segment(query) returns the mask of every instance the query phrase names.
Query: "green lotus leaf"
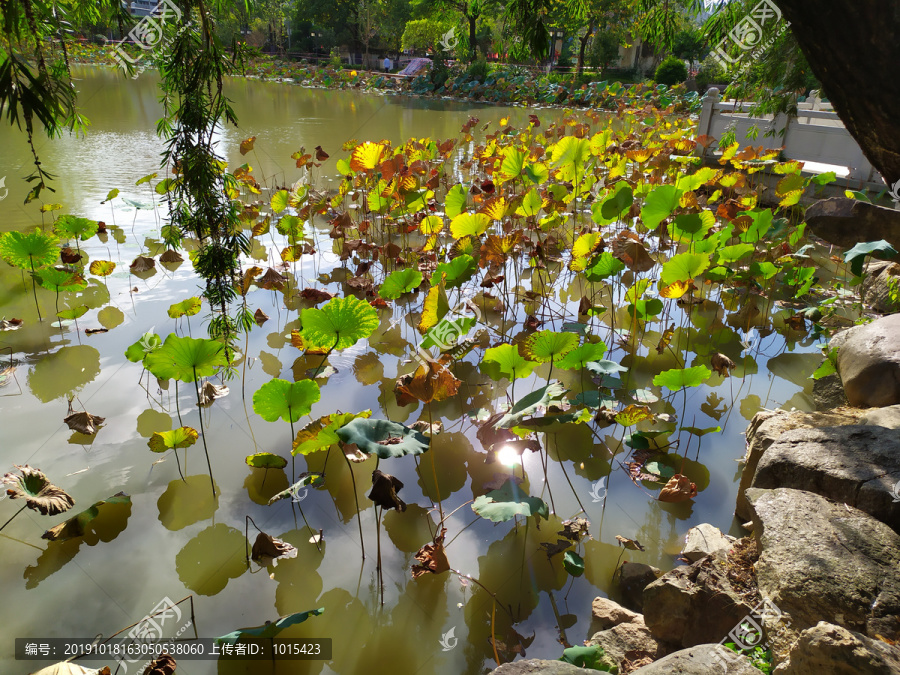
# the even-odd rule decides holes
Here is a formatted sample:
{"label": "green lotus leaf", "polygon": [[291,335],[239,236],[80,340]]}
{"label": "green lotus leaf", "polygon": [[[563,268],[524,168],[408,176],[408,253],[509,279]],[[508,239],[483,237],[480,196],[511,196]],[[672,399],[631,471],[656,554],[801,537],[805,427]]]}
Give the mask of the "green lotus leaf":
{"label": "green lotus leaf", "polygon": [[656,186],[646,197],[641,212],[641,217],[645,226],[650,229],[656,228],[665,218],[669,217],[679,203],[682,192],[674,185],[669,184]]}
{"label": "green lotus leaf", "polygon": [[89,239],[97,233],[99,227],[98,222],[90,219],[68,215],[60,215],[54,225],[54,229],[58,235],[73,238],[79,238],[83,241]]}
{"label": "green lotus leaf", "polygon": [[292,423],[310,413],[312,405],[320,400],[321,395],[319,385],[313,380],[302,380],[298,382],[291,382],[276,378],[264,384],[253,394],[253,409],[265,421],[274,422],[279,419]]}
{"label": "green lotus leaf", "polygon": [[168,317],[175,319],[185,316],[193,316],[200,312],[201,306],[201,299],[195,296],[186,299],[180,302],[172,304],[168,310]]}
{"label": "green lotus leaf", "polygon": [[668,286],[676,282],[685,282],[695,278],[704,272],[710,265],[710,256],[707,254],[691,253],[682,253],[674,256],[664,263],[662,268],[661,277],[662,282]]}
{"label": "green lotus leaf", "polygon": [[431,277],[431,286],[438,286],[443,275],[446,288],[452,288],[459,287],[473,276],[477,268],[476,262],[472,256],[467,254],[457,256],[450,261],[439,263]]}
{"label": "green lotus leaf", "polygon": [[372,413],[371,409],[358,413],[337,413],[321,417],[298,431],[292,445],[292,454],[298,454],[307,455],[317,451],[324,450],[340,442],[337,431],[353,419],[370,417]]}
{"label": "green lotus leaf", "polygon": [[505,378],[511,381],[515,379],[529,376],[538,362],[525,359],[520,353],[516,346],[509,344],[505,344],[487,349],[480,365],[482,371],[495,381]]}
{"label": "green lotus leaf", "polygon": [[179,448],[186,448],[192,446],[197,440],[199,436],[198,431],[190,427],[183,426],[176,429],[154,433],[147,443],[151,451],[158,453],[163,453],[169,450]]}
{"label": "green lotus leaf", "polygon": [[111,261],[101,260],[96,260],[90,263],[89,269],[90,273],[96,276],[107,277],[116,269],[116,263]]}
{"label": "green lotus leaf", "polygon": [[384,459],[406,455],[420,455],[429,449],[430,439],[418,431],[409,428],[401,424],[387,420],[358,418],[352,420],[335,432],[344,444],[354,444],[365,454],[376,454],[379,458]]}
{"label": "green lotus leaf", "polygon": [[478,237],[484,233],[490,223],[490,217],[482,213],[471,213],[465,212],[453,217],[450,226],[450,231],[453,238],[458,239],[468,236]]}
{"label": "green lotus leaf", "polygon": [[36,276],[41,286],[56,293],[65,292],[78,292],[84,290],[87,286],[87,282],[79,274],[51,267],[39,271]]}
{"label": "green lotus leaf", "polygon": [[476,498],[472,505],[473,511],[480,516],[494,522],[505,522],[520,514],[526,517],[537,515],[545,519],[549,518],[549,506],[542,500],[523,493],[519,487],[508,480],[501,488],[489,492]]}
{"label": "green lotus leaf", "polygon": [[523,344],[524,356],[538,362],[556,361],[577,347],[579,342],[579,337],[575,334],[567,332],[556,332],[549,330],[543,330],[530,335]]}
{"label": "green lotus leaf", "polygon": [[81,305],[75,307],[57,312],[58,317],[63,320],[73,320],[79,318],[88,312],[88,307],[85,305]]}
{"label": "green lotus leaf", "polygon": [[245,461],[249,466],[254,468],[275,469],[282,469],[287,466],[287,460],[280,456],[272,453],[263,452],[256,453],[246,457]]}
{"label": "green lotus leaf", "polygon": [[764,209],[738,213],[738,216],[747,216],[751,219],[751,223],[750,227],[739,235],[741,241],[747,243],[755,243],[762,239],[771,227],[773,222],[773,214],[771,209]]}
{"label": "green lotus leaf", "polygon": [[597,256],[593,263],[584,270],[585,277],[590,281],[600,281],[604,279],[615,275],[625,269],[625,264],[609,252],[604,252]]}
{"label": "green lotus leaf", "polygon": [[282,617],[275,621],[267,623],[261,626],[239,629],[220,637],[214,638],[217,644],[235,644],[243,637],[266,638],[273,638],[283,631],[287,627],[304,622],[312,616],[318,616],[324,613],[325,608],[320,608],[304,612],[292,614]]}
{"label": "green lotus leaf", "polygon": [[144,365],[153,375],[160,379],[176,379],[183,382],[193,382],[199,378],[212,376],[221,367],[228,365],[224,345],[220,342],[208,339],[195,339],[188,337],[180,337],[170,333],[161,347],[150,352],[144,359]]}
{"label": "green lotus leaf", "polygon": [[624,181],[619,181],[613,187],[600,204],[600,213],[602,220],[606,223],[612,222],[618,219],[633,203],[633,192],[630,185]]}
{"label": "green lotus leaf", "polygon": [[445,211],[448,218],[453,219],[465,210],[467,199],[467,192],[465,187],[460,184],[457,184],[447,192],[444,202]]}
{"label": "green lotus leaf", "polygon": [[308,347],[323,349],[344,349],[353,345],[358,341],[369,337],[378,328],[379,322],[377,311],[367,302],[352,296],[341,298],[334,298],[320,308],[304,309],[301,314],[302,331],[301,336],[304,344]]}
{"label": "green lotus leaf", "polygon": [[125,355],[128,360],[135,363],[142,362],[147,355],[162,347],[162,339],[157,335],[151,332],[147,332],[141,338],[126,349]]}
{"label": "green lotus leaf", "polygon": [[59,241],[56,237],[43,233],[37,228],[32,232],[28,233],[16,232],[8,232],[0,235],[0,257],[11,265],[23,269],[35,269],[51,265],[56,261],[59,255],[58,245]]}
{"label": "green lotus leaf", "polygon": [[509,428],[521,422],[527,417],[541,409],[546,409],[552,405],[558,405],[562,403],[567,389],[558,381],[554,380],[547,385],[532,392],[523,397],[505,414],[500,419],[496,424],[496,428]]}
{"label": "green lotus leaf", "polygon": [[861,276],[863,271],[863,263],[866,256],[870,254],[877,253],[883,258],[893,258],[897,256],[897,251],[890,243],[884,240],[870,242],[858,243],[846,252],[844,256],[845,263],[849,263],[852,271],[855,276]]}
{"label": "green lotus leaf", "polygon": [[563,566],[569,574],[575,577],[579,577],[584,573],[585,565],[584,560],[576,553],[572,551],[566,551],[563,557]]}
{"label": "green lotus leaf", "polygon": [[423,279],[423,275],[419,270],[412,268],[405,268],[392,272],[384,281],[379,290],[379,296],[386,299],[397,299],[402,295],[410,292],[421,285]]}
{"label": "green lotus leaf", "polygon": [[664,371],[655,376],[652,383],[657,386],[663,386],[672,391],[677,391],[685,387],[696,387],[708,380],[711,375],[710,369],[703,365],[681,369],[672,369]]}
{"label": "green lotus leaf", "polygon": [[554,364],[563,370],[572,370],[584,368],[590,362],[601,361],[607,350],[606,344],[601,341],[596,343],[586,343],[577,347],[568,353],[561,359]]}
{"label": "green lotus leaf", "polygon": [[717,251],[717,263],[734,263],[753,252],[755,248],[754,244],[744,243],[723,247]]}
{"label": "green lotus leaf", "polygon": [[679,215],[674,218],[668,229],[669,233],[673,240],[683,243],[692,242],[696,242],[703,239],[715,223],[715,215],[710,211],[706,210],[700,213],[692,213]]}

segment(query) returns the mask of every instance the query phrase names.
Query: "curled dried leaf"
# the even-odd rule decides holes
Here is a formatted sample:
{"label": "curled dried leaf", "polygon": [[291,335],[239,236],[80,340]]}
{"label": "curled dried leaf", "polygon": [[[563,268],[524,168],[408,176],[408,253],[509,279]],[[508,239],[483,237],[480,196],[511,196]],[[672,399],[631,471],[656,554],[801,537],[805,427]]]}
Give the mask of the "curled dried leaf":
{"label": "curled dried leaf", "polygon": [[414,580],[428,573],[438,574],[451,570],[445,553],[443,543],[447,532],[446,528],[442,528],[440,533],[435,537],[433,542],[422,547],[415,555],[420,564],[417,564],[412,567],[412,577]]}
{"label": "curled dried leaf", "polygon": [[229,392],[229,388],[224,385],[215,385],[208,381],[207,381],[200,390],[199,406],[204,407],[211,406],[215,399],[227,396]]}
{"label": "curled dried leaf", "polygon": [[696,484],[692,482],[685,476],[681,474],[675,474],[661,490],[658,500],[664,502],[677,502],[686,501],[695,497],[698,493]]}
{"label": "curled dried leaf", "polygon": [[712,369],[724,377],[729,377],[729,371],[734,369],[736,365],[733,360],[721,353],[712,353],[710,361]]}
{"label": "curled dried leaf", "polygon": [[163,652],[158,658],[150,662],[142,675],[173,675],[176,670],[176,661],[170,654]]}
{"label": "curled dried leaf", "polygon": [[407,505],[401,500],[397,494],[398,491],[403,488],[403,483],[394,476],[382,472],[377,469],[372,473],[372,490],[367,497],[377,505],[387,509],[395,509],[402,512],[406,510]]}
{"label": "curled dried leaf", "polygon": [[71,430],[87,435],[94,435],[105,421],[105,418],[93,415],[84,411],[72,412],[63,420]]}
{"label": "curled dried leaf", "polygon": [[162,254],[159,259],[161,263],[178,263],[183,262],[184,259],[182,255],[173,249],[169,249]]}
{"label": "curled dried leaf", "polygon": [[443,365],[434,361],[428,361],[426,365],[421,365],[410,379],[401,378],[395,387],[396,391],[425,403],[436,401],[442,401],[455,395],[459,389],[460,381]]}
{"label": "curled dried leaf", "polygon": [[137,256],[131,264],[130,269],[132,273],[139,273],[148,271],[155,268],[155,261],[153,258],[142,256]]}
{"label": "curled dried leaf", "polygon": [[22,466],[16,465],[21,474],[8,473],[3,476],[2,483],[13,486],[7,490],[7,495],[12,499],[25,498],[27,507],[44,515],[55,515],[67,511],[74,506],[75,502],[73,498],[61,488],[50,483],[44,473],[38,469],[26,465]]}
{"label": "curled dried leaf", "polygon": [[283,288],[286,278],[274,269],[270,267],[257,281],[258,286],[267,290],[279,290]]}
{"label": "curled dried leaf", "polygon": [[253,545],[251,553],[251,559],[263,566],[273,563],[279,558],[296,558],[298,551],[294,546],[281,540],[277,539],[266,533],[260,532],[256,540]]}
{"label": "curled dried leaf", "polygon": [[634,539],[630,539],[619,535],[615,535],[616,540],[625,548],[630,550],[643,551],[645,550],[644,546],[640,544],[640,542]]}

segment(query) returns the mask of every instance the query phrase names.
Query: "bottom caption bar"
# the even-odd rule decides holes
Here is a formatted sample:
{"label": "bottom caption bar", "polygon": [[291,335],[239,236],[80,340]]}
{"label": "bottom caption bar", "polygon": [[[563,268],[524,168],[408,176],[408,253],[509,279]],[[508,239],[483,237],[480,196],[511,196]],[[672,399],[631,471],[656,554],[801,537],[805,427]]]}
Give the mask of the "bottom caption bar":
{"label": "bottom caption bar", "polygon": [[203,638],[188,640],[117,638],[101,641],[89,638],[15,638],[15,659],[20,660],[65,660],[75,657],[93,660],[126,661],[134,663],[140,660],[154,659],[165,653],[179,660],[332,660],[332,638],[317,639],[244,638],[239,642],[218,641],[214,638]]}

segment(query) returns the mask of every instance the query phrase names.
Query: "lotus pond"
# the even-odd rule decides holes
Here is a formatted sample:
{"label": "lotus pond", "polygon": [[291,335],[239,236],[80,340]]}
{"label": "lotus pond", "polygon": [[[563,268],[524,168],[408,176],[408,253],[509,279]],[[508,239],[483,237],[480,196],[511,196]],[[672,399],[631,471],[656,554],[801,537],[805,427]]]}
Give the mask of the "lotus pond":
{"label": "lotus pond", "polygon": [[[196,633],[210,638],[323,607],[278,637],[332,638],[332,660],[260,662],[183,661],[178,673],[480,673],[518,657],[553,658],[587,638],[592,598],[616,593],[615,572],[624,559],[672,569],[689,527],[705,522],[730,531],[747,421],[762,407],[813,408],[810,377],[821,362],[822,331],[852,323],[854,306],[820,286],[846,274],[843,262],[804,240],[799,195],[815,189],[796,164],[729,146],[719,167],[700,167],[691,156],[697,144],[690,119],[649,110],[605,114],[554,109],[488,107],[237,80],[228,89],[243,127],[221,129],[219,148],[233,175],[249,249],[235,278],[246,323],[234,353],[207,339],[209,308],[191,261],[201,243],[187,238],[174,253],[162,244],[167,192],[179,175],[160,168],[156,82],[151,72],[125,82],[109,69],[81,68],[80,101],[92,125],[89,137],[42,140],[42,161],[56,173],[55,192],[24,205],[29,152],[21,135],[0,130],[7,195],[0,203],[0,232],[0,265],[2,460],[12,494],[0,504],[0,578],[6,607],[0,671],[28,673],[47,663],[13,661],[13,637],[106,637],[145,618],[164,601],[193,595]],[[761,206],[757,172],[767,164],[781,174],[771,210]],[[35,474],[18,482],[23,464],[41,470],[56,491]]]}

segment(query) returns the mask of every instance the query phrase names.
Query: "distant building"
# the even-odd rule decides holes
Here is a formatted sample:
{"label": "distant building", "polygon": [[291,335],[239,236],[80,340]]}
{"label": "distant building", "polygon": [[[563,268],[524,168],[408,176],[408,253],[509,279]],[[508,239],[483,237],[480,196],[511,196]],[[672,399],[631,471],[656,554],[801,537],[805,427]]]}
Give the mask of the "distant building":
{"label": "distant building", "polygon": [[158,3],[158,0],[122,0],[122,5],[132,16],[139,17],[149,16]]}

